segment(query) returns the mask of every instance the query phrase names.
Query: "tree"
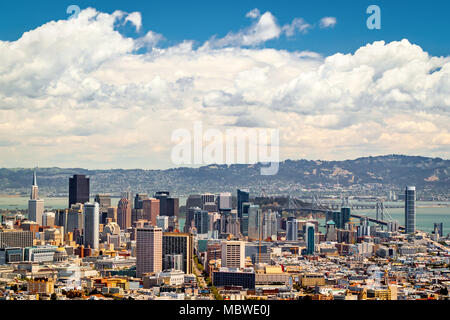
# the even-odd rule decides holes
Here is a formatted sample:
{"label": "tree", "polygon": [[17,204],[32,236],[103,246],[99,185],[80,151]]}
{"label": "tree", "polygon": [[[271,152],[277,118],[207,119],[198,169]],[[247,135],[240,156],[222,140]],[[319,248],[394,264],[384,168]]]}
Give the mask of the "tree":
{"label": "tree", "polygon": [[51,300],[58,300],[56,293],[52,293],[50,299]]}

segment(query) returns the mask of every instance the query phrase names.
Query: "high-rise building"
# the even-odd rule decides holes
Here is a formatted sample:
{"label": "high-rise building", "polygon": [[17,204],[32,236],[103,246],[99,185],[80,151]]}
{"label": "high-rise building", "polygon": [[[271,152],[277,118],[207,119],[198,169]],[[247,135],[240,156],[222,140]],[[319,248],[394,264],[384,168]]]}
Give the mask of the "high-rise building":
{"label": "high-rise building", "polygon": [[405,233],[408,234],[415,233],[416,229],[416,190],[415,186],[410,186],[406,188],[405,193]]}
{"label": "high-rise building", "polygon": [[167,232],[169,227],[169,217],[167,216],[158,216],[157,219],[157,226],[161,228],[164,231],[162,232]]}
{"label": "high-rise building", "polygon": [[306,226],[306,237],[307,249],[306,251],[308,255],[310,255],[314,254],[315,250],[315,227],[313,224],[309,223],[307,223]]}
{"label": "high-rise building", "polygon": [[[182,255],[182,266],[181,270],[187,274],[192,273],[193,249],[193,238],[192,234],[186,233],[175,233],[167,232],[163,234],[162,240],[163,244],[162,245],[163,259],[166,259],[167,255]],[[164,269],[169,269],[166,265]]]}
{"label": "high-rise building", "polygon": [[71,178],[69,178],[69,202],[68,209],[73,205],[71,204],[81,203],[83,204],[89,202],[90,198],[90,179],[83,175],[75,175]]}
{"label": "high-rise building", "polygon": [[160,215],[163,216],[167,216],[167,200],[170,196],[170,192],[162,191],[155,193],[154,198],[160,201]]}
{"label": "high-rise building", "polygon": [[121,198],[117,206],[117,223],[119,226],[121,230],[126,230],[132,226],[131,221],[131,204],[130,200],[126,198]]}
{"label": "high-rise building", "polygon": [[55,213],[53,212],[45,212],[42,217],[42,226],[46,226],[51,227],[55,226]]}
{"label": "high-rise building", "polygon": [[148,195],[146,194],[138,194],[140,193],[136,194],[134,201],[134,209],[143,209],[143,200],[149,199]]}
{"label": "high-rise building", "polygon": [[38,192],[38,187],[37,183],[36,170],[34,170],[33,175],[33,181],[31,189],[30,199],[34,200],[39,199]]}
{"label": "high-rise building", "polygon": [[102,224],[106,224],[106,220],[108,215],[108,210],[111,206],[111,199],[110,195],[106,194],[96,194],[93,201],[99,204],[100,220]]}
{"label": "high-rise building", "polygon": [[201,195],[202,201],[202,206],[206,203],[215,203],[216,201],[216,195],[210,193],[206,193]]}
{"label": "high-rise building", "polygon": [[218,209],[219,211],[224,210],[232,209],[232,197],[231,193],[227,192],[228,193],[220,193],[217,198],[218,200]]}
{"label": "high-rise building", "polygon": [[44,211],[44,200],[42,199],[30,199],[28,202],[28,219],[37,223],[42,226],[42,218]]}
{"label": "high-rise building", "polygon": [[296,241],[298,240],[298,236],[299,222],[295,217],[289,217],[286,223],[286,240],[289,241]]}
{"label": "high-rise building", "polygon": [[345,229],[348,222],[350,222],[351,212],[351,211],[350,207],[342,207],[341,209],[340,220],[338,228],[343,229]]}
{"label": "high-rise building", "polygon": [[142,201],[143,216],[145,220],[149,221],[153,226],[156,226],[157,222],[156,220],[160,213],[160,201],[157,199],[152,198],[150,199],[146,199]]}
{"label": "high-rise building", "polygon": [[245,242],[241,241],[224,241],[221,245],[221,261],[222,267],[233,268],[245,268]]}
{"label": "high-rise building", "polygon": [[138,228],[136,234],[136,269],[137,277],[141,277],[147,273],[154,273],[162,271],[162,229],[147,223],[142,228]]}
{"label": "high-rise building", "polygon": [[434,230],[435,234],[439,235],[439,237],[443,237],[443,223],[441,222],[439,223],[434,223]]}
{"label": "high-rise building", "polygon": [[[248,236],[249,240],[259,240],[260,236],[262,222],[261,220],[262,216],[262,212],[258,205],[251,205],[248,209]],[[242,212],[241,214],[241,220],[242,218]]]}
{"label": "high-rise building", "polygon": [[194,224],[197,230],[197,234],[207,234],[209,230],[209,218],[208,211],[202,210],[195,210],[194,213]]}
{"label": "high-rise building", "polygon": [[171,198],[167,198],[166,215],[170,217],[178,217],[179,215],[179,198],[175,198],[169,197]]}
{"label": "high-rise building", "polygon": [[67,232],[72,232],[72,234],[75,230],[75,229],[80,231],[84,229],[84,219],[83,208],[84,204],[78,203],[72,205],[68,212],[67,219]]}
{"label": "high-rise building", "polygon": [[186,217],[184,230],[185,232],[189,232],[189,230],[191,227],[195,227],[195,213],[198,209],[199,210],[201,211],[200,207],[192,207],[187,209],[187,213]]}
{"label": "high-rise building", "polygon": [[85,203],[84,208],[84,246],[93,249],[99,249],[99,204],[97,203],[91,204],[93,203]]}
{"label": "high-rise building", "polygon": [[240,221],[241,219],[240,226],[241,230],[241,234],[245,237],[246,236],[248,236],[249,228],[249,210],[251,205],[252,204],[248,202],[244,202],[243,204],[242,202],[242,211]]}
{"label": "high-rise building", "polygon": [[187,200],[186,203],[186,208],[187,210],[191,208],[201,208],[203,207],[202,200],[202,196],[200,195],[190,195]]}
{"label": "high-rise building", "polygon": [[333,220],[329,220],[326,224],[326,231],[325,240],[328,241],[333,241],[333,242],[337,241],[336,226],[335,222]]}
{"label": "high-rise building", "polygon": [[42,223],[42,217],[44,213],[44,201],[43,199],[39,199],[38,190],[37,180],[36,175],[36,171],[34,171],[33,176],[33,183],[31,189],[30,199],[28,202],[28,219],[37,223],[40,225],[44,224]]}
{"label": "high-rise building", "polygon": [[249,202],[249,191],[247,190],[242,190],[238,189],[237,192],[237,205],[238,215],[239,219],[242,219],[242,204],[248,202]]}
{"label": "high-rise building", "polygon": [[107,210],[106,220],[109,219],[113,220],[111,221],[117,223],[118,219],[117,215],[118,209],[117,207],[109,207]]}

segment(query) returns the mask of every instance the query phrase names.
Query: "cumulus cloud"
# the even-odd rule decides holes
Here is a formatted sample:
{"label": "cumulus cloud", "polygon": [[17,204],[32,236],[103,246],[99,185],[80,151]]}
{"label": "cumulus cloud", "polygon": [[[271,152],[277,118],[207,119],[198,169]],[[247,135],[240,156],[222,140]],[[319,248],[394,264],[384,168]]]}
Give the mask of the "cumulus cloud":
{"label": "cumulus cloud", "polygon": [[333,28],[337,23],[337,21],[335,17],[325,17],[320,20],[320,27],[323,28]]}
{"label": "cumulus cloud", "polygon": [[[179,128],[192,128],[194,121],[202,121],[205,127],[221,129],[231,126],[280,128],[281,158],[339,159],[377,154],[402,153],[449,157],[450,143],[450,57],[432,57],[420,47],[404,40],[387,43],[381,41],[365,45],[352,54],[339,53],[326,57],[310,51],[294,52],[264,48],[247,48],[242,41],[232,41],[225,47],[201,46],[197,48],[191,40],[167,48],[157,47],[162,36],[150,31],[144,37],[127,38],[116,29],[118,23],[129,15],[118,12],[108,14],[86,8],[77,19],[50,22],[26,33],[16,41],[0,41],[0,149],[2,166],[31,166],[38,162],[41,166],[112,167],[135,168],[165,168],[174,166],[170,161],[172,131]],[[244,33],[249,44],[283,33],[272,15],[262,14],[255,22],[278,32]],[[141,47],[153,48],[141,53]]]}
{"label": "cumulus cloud", "polygon": [[132,23],[135,27],[137,31],[141,31],[140,30],[142,26],[142,17],[140,12],[133,12],[126,17],[125,21],[128,22],[128,21]]}

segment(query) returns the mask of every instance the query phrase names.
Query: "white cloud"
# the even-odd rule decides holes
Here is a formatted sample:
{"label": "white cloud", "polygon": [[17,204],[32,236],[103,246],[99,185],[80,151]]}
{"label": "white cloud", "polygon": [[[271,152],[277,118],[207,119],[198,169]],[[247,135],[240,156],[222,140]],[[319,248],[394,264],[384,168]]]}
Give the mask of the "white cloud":
{"label": "white cloud", "polygon": [[320,20],[320,27],[323,28],[333,28],[337,23],[337,21],[335,17],[325,17]]}
{"label": "white cloud", "polygon": [[300,18],[295,18],[292,22],[292,23],[286,25],[282,28],[286,35],[286,36],[290,37],[292,36],[298,31],[301,33],[306,33],[312,26],[304,21],[304,19]]}
{"label": "white cloud", "polygon": [[247,13],[246,16],[248,18],[255,19],[260,17],[261,15],[259,9],[256,8],[252,10]]}
{"label": "white cloud", "polygon": [[128,22],[128,21],[132,23],[136,28],[137,31],[141,31],[140,30],[142,26],[142,17],[140,12],[133,12],[126,17],[125,21]]}
{"label": "white cloud", "polygon": [[[405,40],[388,43],[381,42],[365,45],[352,54],[335,54],[326,58],[311,51],[293,52],[272,49],[242,48],[243,41],[233,41],[230,47],[194,46],[190,40],[168,48],[156,47],[162,36],[151,32],[138,39],[125,38],[113,27],[124,17],[120,13],[106,14],[89,9],[82,11],[77,19],[50,22],[25,34],[15,42],[0,41],[0,155],[2,166],[31,166],[37,162],[42,166],[170,168],[171,132],[179,128],[191,129],[194,121],[201,120],[205,127],[223,129],[229,126],[266,126],[280,129],[282,158],[302,158],[340,159],[372,154],[405,153],[450,157],[450,114],[450,57],[432,57],[420,47]],[[247,37],[247,43],[257,43],[278,33],[262,32],[257,35],[250,33],[241,33]],[[264,15],[255,23],[274,27],[270,14],[260,23]],[[144,46],[153,49],[138,54],[136,50]]]}

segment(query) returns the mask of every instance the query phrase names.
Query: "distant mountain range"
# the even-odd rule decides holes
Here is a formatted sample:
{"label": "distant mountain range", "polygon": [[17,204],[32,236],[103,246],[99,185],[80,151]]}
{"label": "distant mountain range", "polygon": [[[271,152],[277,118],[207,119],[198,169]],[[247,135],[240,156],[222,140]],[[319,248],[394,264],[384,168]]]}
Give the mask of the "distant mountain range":
{"label": "distant mountain range", "polygon": [[[37,174],[40,191],[46,194],[64,194],[68,192],[68,178],[74,174],[85,174],[91,178],[91,193],[105,193],[120,194],[121,191],[144,192],[150,193],[161,190],[167,190],[177,195],[185,195],[200,192],[215,192],[230,191],[234,193],[236,188],[247,188],[254,192],[261,192],[262,188],[266,193],[287,194],[298,193],[305,189],[332,189],[338,187],[357,190],[374,190],[374,192],[403,189],[407,185],[414,185],[419,189],[434,194],[449,195],[450,183],[450,160],[415,156],[389,155],[388,156],[368,157],[343,161],[332,161],[288,160],[280,163],[279,172],[274,176],[260,176],[261,164],[253,165],[211,165],[199,168],[181,168],[165,170],[97,170],[50,168],[39,168]],[[32,169],[4,169],[0,170],[0,194],[16,192],[28,192],[32,182]]]}

